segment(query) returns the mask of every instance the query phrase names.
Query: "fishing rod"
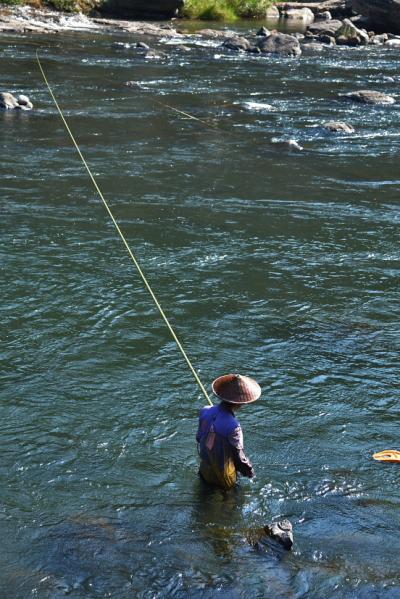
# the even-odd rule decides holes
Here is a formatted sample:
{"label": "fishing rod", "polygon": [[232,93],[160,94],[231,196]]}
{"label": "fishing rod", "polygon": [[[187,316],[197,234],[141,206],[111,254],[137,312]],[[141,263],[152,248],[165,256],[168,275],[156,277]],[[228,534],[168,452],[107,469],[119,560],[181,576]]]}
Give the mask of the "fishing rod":
{"label": "fishing rod", "polygon": [[212,406],[213,404],[206,390],[188,356],[167,317],[146,277],[137,259],[131,249],[109,206],[89,166],[84,157],[55,96],[49,83],[39,58],[37,50],[36,57],[40,71],[54,103],[66,129],[92,182],[94,187],[105,207],[137,270],[145,286],[153,300],[158,310],[187,364],[194,378],[201,390],[208,403]]}

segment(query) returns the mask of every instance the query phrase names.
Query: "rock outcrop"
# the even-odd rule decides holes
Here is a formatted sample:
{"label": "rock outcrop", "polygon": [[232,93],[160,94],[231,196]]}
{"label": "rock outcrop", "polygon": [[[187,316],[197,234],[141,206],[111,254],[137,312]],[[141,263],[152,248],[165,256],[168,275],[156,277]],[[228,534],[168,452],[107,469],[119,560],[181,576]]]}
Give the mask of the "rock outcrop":
{"label": "rock outcrop", "polygon": [[371,29],[375,31],[383,32],[400,33],[400,0],[353,0],[353,10],[358,13],[369,19]]}

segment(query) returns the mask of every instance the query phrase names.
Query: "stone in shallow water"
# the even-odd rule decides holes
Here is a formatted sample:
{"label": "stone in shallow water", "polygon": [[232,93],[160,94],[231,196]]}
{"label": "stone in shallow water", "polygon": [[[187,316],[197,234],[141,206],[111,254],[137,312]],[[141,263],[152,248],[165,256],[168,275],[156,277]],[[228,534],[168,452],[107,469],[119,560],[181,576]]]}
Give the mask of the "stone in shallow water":
{"label": "stone in shallow water", "polygon": [[302,52],[300,46],[299,42],[294,36],[281,33],[274,33],[265,38],[262,38],[256,43],[262,52],[269,53],[274,53],[289,56],[300,56]]}
{"label": "stone in shallow water", "polygon": [[285,520],[270,523],[262,528],[258,529],[252,529],[248,531],[246,536],[248,543],[258,550],[264,550],[266,546],[270,545],[271,540],[280,544],[284,549],[289,550],[292,548],[294,542],[293,533],[293,527],[290,521],[286,519]]}
{"label": "stone in shallow water", "polygon": [[17,99],[10,93],[6,92],[2,93],[0,93],[0,107],[1,109],[10,110],[18,108],[19,106]]}
{"label": "stone in shallow water", "polygon": [[354,133],[355,131],[354,127],[344,122],[341,122],[332,121],[325,123],[321,126],[325,129],[331,132],[333,132]]}
{"label": "stone in shallow water", "polygon": [[230,38],[226,40],[222,44],[224,48],[235,51],[249,51],[251,47],[251,45],[247,38],[241,36]]}
{"label": "stone in shallow water", "polygon": [[390,105],[395,103],[397,101],[393,97],[378,91],[372,90],[362,90],[358,91],[352,92],[345,94],[338,94],[344,98],[353,101],[366,104],[379,105]]}

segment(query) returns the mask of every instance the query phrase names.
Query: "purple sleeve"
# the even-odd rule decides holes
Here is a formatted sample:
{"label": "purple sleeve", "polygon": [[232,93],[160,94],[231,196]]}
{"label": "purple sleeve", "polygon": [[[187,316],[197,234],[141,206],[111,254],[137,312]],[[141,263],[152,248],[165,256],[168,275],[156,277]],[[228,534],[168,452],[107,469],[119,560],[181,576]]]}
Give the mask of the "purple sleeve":
{"label": "purple sleeve", "polygon": [[246,456],[244,452],[243,441],[243,436],[242,431],[240,425],[228,436],[228,440],[233,449],[233,456],[236,468],[242,474],[250,478],[254,477],[254,470],[250,461]]}

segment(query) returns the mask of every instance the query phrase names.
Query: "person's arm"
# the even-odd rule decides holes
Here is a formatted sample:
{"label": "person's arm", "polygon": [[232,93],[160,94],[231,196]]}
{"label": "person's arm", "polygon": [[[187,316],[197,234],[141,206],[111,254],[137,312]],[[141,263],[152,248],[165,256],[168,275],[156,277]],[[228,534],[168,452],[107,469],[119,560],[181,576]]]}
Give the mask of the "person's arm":
{"label": "person's arm", "polygon": [[242,474],[250,478],[254,477],[254,470],[252,465],[250,461],[246,456],[244,452],[243,441],[243,436],[242,431],[240,425],[228,436],[228,440],[233,449],[233,456],[236,469]]}

